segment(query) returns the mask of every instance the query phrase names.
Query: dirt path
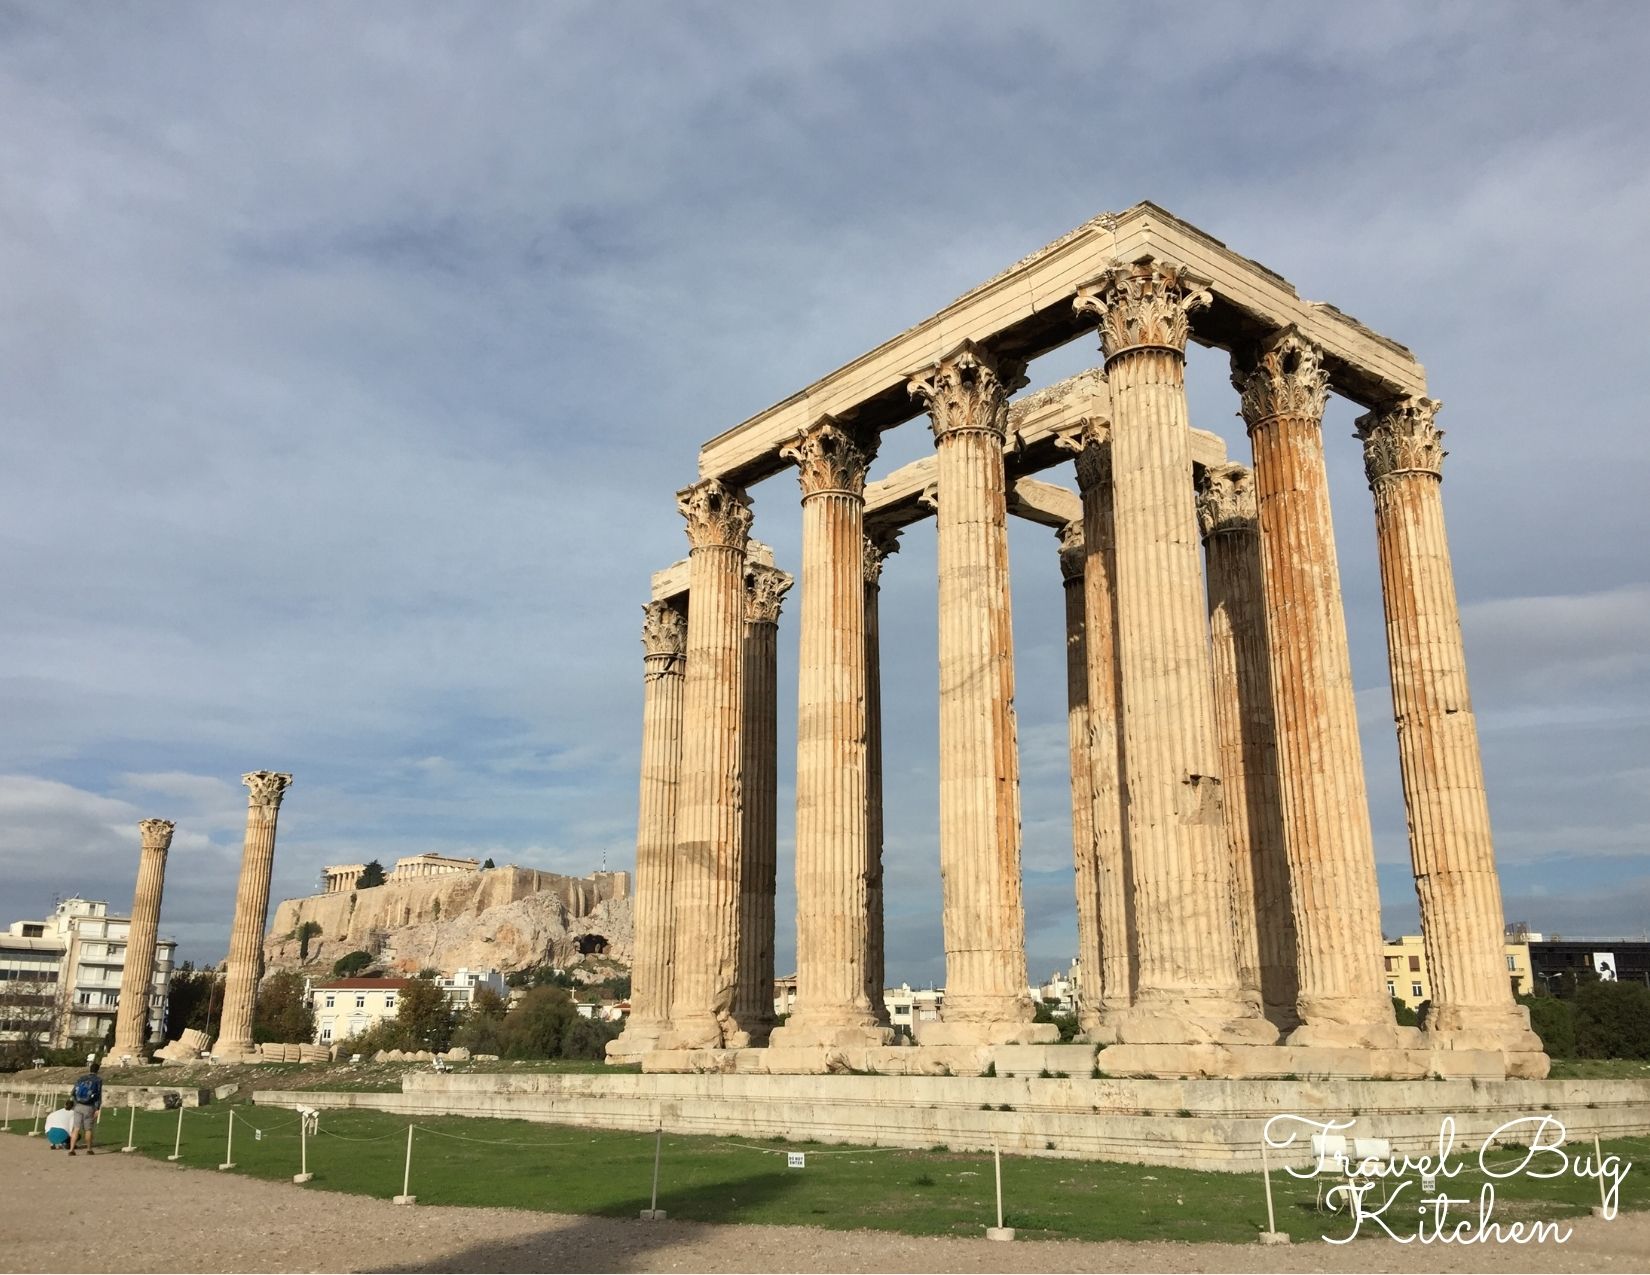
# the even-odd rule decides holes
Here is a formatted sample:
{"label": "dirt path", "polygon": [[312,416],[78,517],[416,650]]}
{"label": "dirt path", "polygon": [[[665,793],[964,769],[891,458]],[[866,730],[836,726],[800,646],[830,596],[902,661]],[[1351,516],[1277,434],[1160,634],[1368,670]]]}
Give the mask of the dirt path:
{"label": "dirt path", "polygon": [[1650,1263],[1650,1214],[1628,1215],[1609,1223],[1579,1218],[1566,1244],[1469,1247],[1362,1242],[1340,1248],[1317,1243],[1286,1247],[962,1240],[771,1226],[737,1226],[577,1217],[512,1210],[412,1206],[195,1170],[108,1151],[89,1159],[48,1152],[38,1139],[0,1135],[0,1271],[719,1271],[969,1272],[1190,1271],[1643,1271]]}

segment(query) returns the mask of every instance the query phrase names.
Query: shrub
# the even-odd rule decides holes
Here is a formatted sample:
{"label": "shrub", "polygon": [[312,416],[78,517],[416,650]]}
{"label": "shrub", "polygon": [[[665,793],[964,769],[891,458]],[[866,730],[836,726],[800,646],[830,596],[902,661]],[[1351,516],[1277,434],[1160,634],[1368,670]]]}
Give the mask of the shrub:
{"label": "shrub", "polygon": [[355,976],[372,964],[373,958],[370,953],[359,949],[344,955],[334,962],[332,969],[333,975],[341,978]]}
{"label": "shrub", "polygon": [[1650,988],[1638,983],[1597,980],[1579,985],[1573,1000],[1577,1056],[1584,1058],[1650,1059]]}
{"label": "shrub", "polygon": [[1519,1003],[1529,1008],[1531,1027],[1541,1040],[1544,1050],[1551,1058],[1572,1058],[1576,1056],[1576,1024],[1572,1003],[1552,996],[1524,996],[1519,998]]}
{"label": "shrub", "polygon": [[1395,996],[1391,998],[1397,1025],[1402,1026],[1418,1026],[1418,1017],[1416,1011],[1400,998]]}

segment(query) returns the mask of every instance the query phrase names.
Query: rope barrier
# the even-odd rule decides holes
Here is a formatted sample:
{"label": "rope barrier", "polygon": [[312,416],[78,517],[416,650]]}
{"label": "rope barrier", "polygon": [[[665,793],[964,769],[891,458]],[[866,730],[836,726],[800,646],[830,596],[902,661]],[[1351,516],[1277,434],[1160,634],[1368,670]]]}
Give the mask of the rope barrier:
{"label": "rope barrier", "polygon": [[[586,1145],[601,1141],[596,1138],[578,1138],[549,1141],[494,1140],[478,1138],[437,1129],[428,1126],[416,1125],[419,1130],[439,1137],[485,1145],[526,1147],[530,1148]],[[633,1132],[628,1136],[639,1137],[651,1136],[649,1132]],[[623,1136],[626,1131],[609,1131]]]}

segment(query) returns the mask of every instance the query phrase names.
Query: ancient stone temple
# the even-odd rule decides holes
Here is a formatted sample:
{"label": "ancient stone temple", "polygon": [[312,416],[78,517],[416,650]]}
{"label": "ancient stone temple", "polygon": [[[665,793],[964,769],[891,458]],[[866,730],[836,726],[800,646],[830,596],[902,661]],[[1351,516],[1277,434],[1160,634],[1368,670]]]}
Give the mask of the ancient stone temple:
{"label": "ancient stone temple", "polygon": [[[1110,1075],[1538,1078],[1548,1065],[1503,972],[1501,901],[1441,502],[1443,451],[1423,368],[1410,352],[1153,205],[1143,204],[1090,221],[910,329],[702,446],[696,479],[677,495],[692,553],[655,576],[644,622],[645,717],[637,875],[635,1014],[610,1055],[656,1071],[975,1073],[1058,1049],[1028,1000],[1020,860],[1021,814],[1006,523],[1016,515],[1054,530],[1047,568],[1064,579],[1073,843],[1086,1059]],[[883,974],[881,718],[876,603],[899,532],[932,517],[937,541],[941,911],[947,968],[944,1014],[911,1044],[892,1044],[880,995]],[[1380,905],[1325,464],[1322,418],[1331,393],[1356,402],[1382,575],[1392,694],[1417,893],[1437,998],[1419,1029],[1397,1025],[1383,974]],[[797,1012],[772,1028],[775,639],[787,577],[757,541],[751,487],[792,468],[798,481],[803,557],[797,568]],[[1252,454],[1241,461],[1189,420],[1183,372],[1189,342],[1226,351]],[[1073,340],[1096,341],[1098,368],[1024,395],[1031,360]],[[920,418],[931,427],[935,454],[873,479],[881,435]],[[1034,476],[1072,465],[1072,487]]]}

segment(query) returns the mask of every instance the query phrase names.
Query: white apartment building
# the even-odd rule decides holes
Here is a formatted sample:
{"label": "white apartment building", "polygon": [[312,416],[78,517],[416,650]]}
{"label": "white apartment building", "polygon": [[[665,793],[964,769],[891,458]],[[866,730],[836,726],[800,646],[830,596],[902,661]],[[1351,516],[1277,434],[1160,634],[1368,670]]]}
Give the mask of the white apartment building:
{"label": "white apartment building", "polygon": [[[0,940],[0,968],[5,1000],[50,995],[50,1036],[44,1043],[61,1049],[77,1038],[106,1039],[113,1028],[124,967],[131,917],[109,914],[108,903],[75,897],[58,902],[51,916],[41,921],[14,921]],[[157,942],[149,1002],[149,1040],[163,1042],[166,999],[177,941],[161,937]],[[6,1021],[20,1024],[0,1034],[11,1040],[32,1029],[25,1022],[39,1020],[42,1003],[31,1000],[26,1015],[5,1012]]]}
{"label": "white apartment building", "polygon": [[355,1037],[381,1021],[396,1018],[400,993],[413,982],[404,978],[351,977],[334,979],[312,984],[308,992],[316,1023],[316,1044],[328,1045]]}
{"label": "white apartment building", "polygon": [[478,988],[489,987],[502,998],[507,999],[508,989],[505,977],[498,969],[486,971],[472,971],[465,967],[460,967],[451,974],[439,976],[436,981],[443,989],[449,1002],[455,1010],[462,1011],[469,1009]]}

